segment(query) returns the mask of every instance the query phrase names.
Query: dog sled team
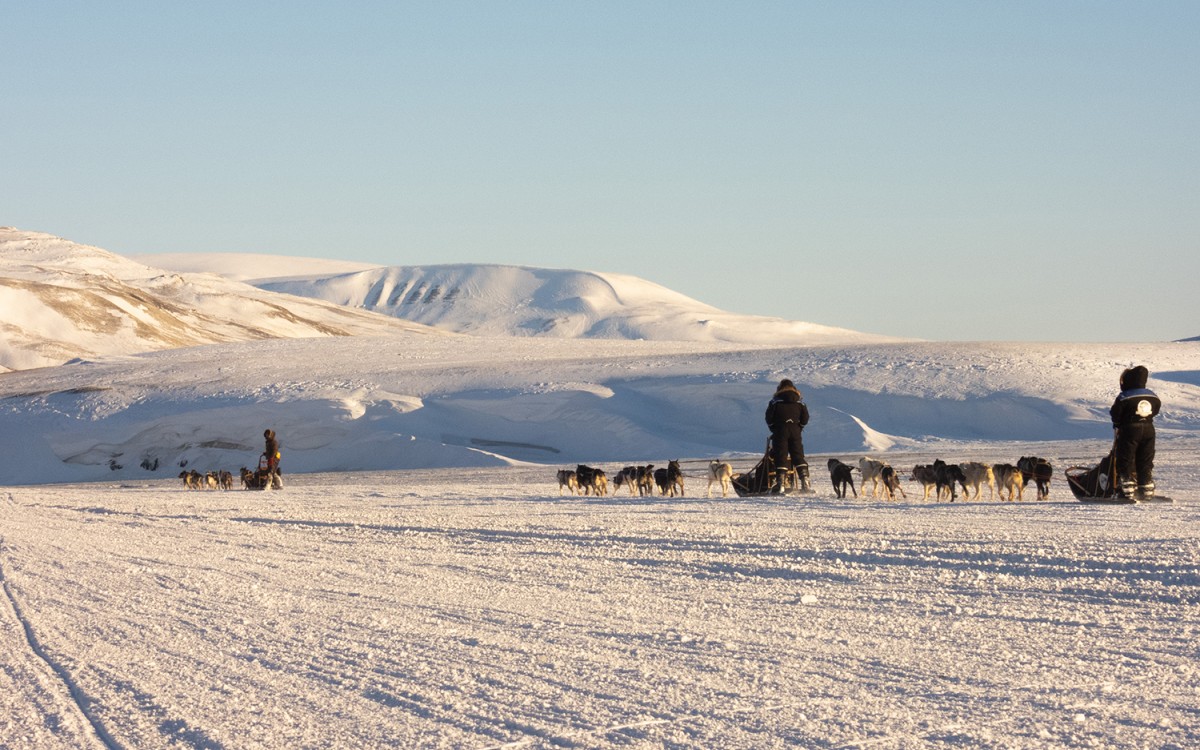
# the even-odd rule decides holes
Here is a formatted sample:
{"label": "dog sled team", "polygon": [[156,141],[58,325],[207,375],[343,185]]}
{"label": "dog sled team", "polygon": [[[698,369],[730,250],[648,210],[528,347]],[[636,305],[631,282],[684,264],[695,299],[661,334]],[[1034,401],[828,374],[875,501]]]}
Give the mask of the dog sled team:
{"label": "dog sled team", "polygon": [[[258,467],[254,470],[244,467],[240,468],[240,478],[243,489],[282,489],[283,485],[280,467],[281,458],[280,445],[273,429],[266,429],[264,433],[264,450],[259,459]],[[202,474],[194,470],[185,470],[178,474],[186,489],[214,489],[229,490],[233,488],[233,474],[224,470]]]}
{"label": "dog sled team", "polygon": [[[1120,376],[1120,391],[1110,410],[1114,433],[1113,451],[1095,467],[1070,467],[1064,471],[1073,494],[1081,501],[1133,502],[1170,499],[1156,496],[1153,469],[1155,438],[1153,419],[1162,406],[1158,397],[1147,388],[1148,369],[1140,365],[1126,369]],[[762,459],[751,470],[737,475],[728,461],[709,461],[707,498],[716,484],[724,498],[732,488],[739,497],[773,494],[813,494],[801,436],[810,416],[801,394],[790,379],[782,379],[768,404],[765,419],[771,433]],[[953,464],[939,459],[930,464],[913,466],[906,476],[918,485],[923,501],[981,500],[984,486],[988,488],[989,500],[1023,501],[1032,482],[1031,499],[1048,500],[1054,468],[1046,458],[1022,455],[1015,463],[988,463],[972,461]],[[907,498],[899,471],[880,459],[861,457],[854,465],[829,457],[827,464],[835,496],[840,499],[849,494],[877,499]],[[677,460],[669,462],[665,469],[652,466],[626,466],[614,474],[612,481],[613,494],[625,486],[631,495],[683,495],[683,475]],[[608,476],[603,470],[580,464],[573,470],[558,471],[559,490],[584,495],[607,495],[609,490]],[[859,473],[859,487],[855,486],[854,472]]]}
{"label": "dog sled team", "polygon": [[179,477],[182,481],[185,488],[192,490],[229,490],[233,488],[233,477],[231,473],[224,470],[202,474],[195,470],[185,470],[180,472]]}
{"label": "dog sled team", "polygon": [[[556,472],[560,495],[566,492],[576,495],[607,496],[610,489],[614,497],[624,487],[631,496],[652,496],[657,492],[660,496],[684,496],[684,475],[678,460],[670,460],[665,468],[657,468],[652,464],[637,466],[626,466],[614,473],[610,484],[607,472],[601,469],[581,464],[574,469],[562,469]],[[708,463],[708,484],[706,496],[711,498],[714,486],[720,489],[722,498],[726,496],[732,488],[733,468],[728,462],[713,460]]]}
{"label": "dog sled team", "polygon": [[[982,487],[987,486],[990,500],[1020,501],[1025,499],[1025,489],[1031,481],[1035,484],[1037,501],[1049,498],[1053,468],[1049,461],[1040,457],[1030,456],[1019,458],[1016,464],[969,462],[952,465],[938,458],[933,463],[913,466],[907,477],[921,488],[922,500],[958,501],[960,487],[962,500],[982,500]],[[896,500],[897,496],[908,499],[900,480],[902,474],[885,462],[864,456],[853,466],[831,457],[827,462],[836,498],[846,498],[848,491],[858,497],[852,472],[859,472],[863,498],[868,495],[868,482],[872,499]]]}

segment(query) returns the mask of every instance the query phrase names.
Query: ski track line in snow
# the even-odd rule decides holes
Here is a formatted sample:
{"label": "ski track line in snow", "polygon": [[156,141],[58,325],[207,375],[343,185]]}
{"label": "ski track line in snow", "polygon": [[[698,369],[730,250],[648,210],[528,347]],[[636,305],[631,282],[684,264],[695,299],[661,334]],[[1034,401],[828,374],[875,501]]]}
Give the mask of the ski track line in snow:
{"label": "ski track line in snow", "polygon": [[[862,748],[889,742],[897,742],[905,740],[908,736],[892,735],[885,735],[876,737],[864,738],[843,743],[837,746],[834,750],[849,750],[853,748]],[[963,729],[967,726],[961,721],[956,721],[929,730],[924,733],[926,737],[932,734],[940,734]],[[977,729],[982,727],[993,728],[1016,722],[1022,718],[1017,716],[996,719],[982,724],[972,724],[970,728]],[[1089,681],[1061,688],[1063,694],[1082,689],[1102,685],[1111,680],[1103,679]],[[1013,687],[1014,692],[1043,689],[1044,686],[1032,683]],[[930,698],[947,695],[949,691],[941,692],[928,692],[923,695]],[[1142,675],[1129,678],[1128,682],[1136,682],[1148,679]]]}
{"label": "ski track line in snow", "polygon": [[58,663],[47,653],[38,640],[32,626],[10,586],[8,578],[4,573],[3,560],[5,549],[4,539],[0,536],[0,585],[15,617],[21,626],[25,636],[25,642],[31,651],[64,685],[75,709],[92,728],[99,743],[110,750],[126,750],[86,708],[93,702],[71,676],[68,670]]}
{"label": "ski track line in snow", "polygon": [[[485,747],[480,750],[515,750],[548,740],[555,743],[560,742],[571,744],[576,740],[591,737],[600,737],[613,732],[672,724],[684,724],[711,718],[703,715],[694,715],[655,719],[613,725],[580,732],[573,732],[552,736],[547,732],[538,736]],[[829,703],[828,698],[823,700],[774,704],[733,710],[732,715],[769,712],[818,703]]]}

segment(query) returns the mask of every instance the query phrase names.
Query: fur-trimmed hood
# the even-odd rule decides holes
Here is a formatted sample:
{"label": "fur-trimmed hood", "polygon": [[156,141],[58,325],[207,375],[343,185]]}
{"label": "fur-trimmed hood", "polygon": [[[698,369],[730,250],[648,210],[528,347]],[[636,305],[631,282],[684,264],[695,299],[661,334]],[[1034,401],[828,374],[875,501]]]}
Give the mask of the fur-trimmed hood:
{"label": "fur-trimmed hood", "polygon": [[795,393],[798,398],[803,396],[801,393],[790,380],[785,380],[780,383],[775,393],[775,398],[778,398],[786,393]]}
{"label": "fur-trimmed hood", "polygon": [[1120,377],[1120,386],[1122,391],[1138,389],[1146,387],[1148,380],[1148,371],[1146,367],[1140,365],[1124,370]]}

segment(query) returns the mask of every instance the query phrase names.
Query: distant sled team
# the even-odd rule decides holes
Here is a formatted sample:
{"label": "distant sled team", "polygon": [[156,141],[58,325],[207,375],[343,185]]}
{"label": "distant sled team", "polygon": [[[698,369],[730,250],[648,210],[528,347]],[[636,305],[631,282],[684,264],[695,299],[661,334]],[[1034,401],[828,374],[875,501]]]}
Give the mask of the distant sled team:
{"label": "distant sled team", "polygon": [[[282,489],[283,484],[280,466],[281,458],[280,445],[273,430],[267,429],[264,433],[265,447],[255,471],[243,466],[240,470],[240,478],[243,489]],[[203,475],[194,470],[185,470],[178,474],[186,489],[216,489],[229,490],[233,488],[233,475],[227,471],[209,472]]]}
{"label": "distant sled team", "polygon": [[194,470],[185,470],[180,472],[179,477],[182,481],[185,488],[191,490],[230,490],[233,486],[232,474],[224,470],[202,474]]}

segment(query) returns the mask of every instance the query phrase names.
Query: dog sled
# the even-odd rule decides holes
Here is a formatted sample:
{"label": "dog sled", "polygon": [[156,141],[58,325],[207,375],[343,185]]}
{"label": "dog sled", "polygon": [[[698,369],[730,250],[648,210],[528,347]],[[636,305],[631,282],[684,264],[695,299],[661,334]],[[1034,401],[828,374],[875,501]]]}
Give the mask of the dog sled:
{"label": "dog sled", "polygon": [[242,473],[243,484],[246,489],[264,490],[269,489],[282,489],[283,485],[281,475],[278,470],[272,472],[265,452],[260,458],[257,469],[253,471],[243,468]]}
{"label": "dog sled", "polygon": [[783,469],[781,478],[772,457],[773,449],[772,441],[768,439],[764,455],[752,469],[742,474],[735,474],[731,479],[732,486],[739,497],[748,497],[772,495],[809,496],[817,494],[811,487],[807,463]]}
{"label": "dog sled", "polygon": [[[1071,491],[1079,502],[1119,504],[1135,504],[1140,500],[1121,495],[1117,490],[1115,452],[1111,452],[1094,467],[1080,466],[1072,466],[1065,469],[1064,473]],[[1171,498],[1157,494],[1151,498],[1142,502],[1172,502]]]}

